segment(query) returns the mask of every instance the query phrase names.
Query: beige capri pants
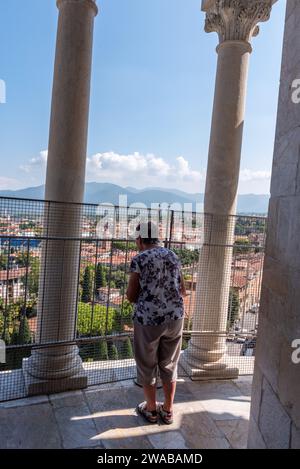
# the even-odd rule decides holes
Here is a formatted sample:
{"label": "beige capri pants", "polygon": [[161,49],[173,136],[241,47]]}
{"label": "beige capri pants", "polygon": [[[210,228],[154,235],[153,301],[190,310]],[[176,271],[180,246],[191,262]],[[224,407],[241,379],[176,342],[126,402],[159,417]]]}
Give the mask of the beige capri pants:
{"label": "beige capri pants", "polygon": [[178,362],[181,350],[183,323],[183,319],[171,320],[164,324],[157,326],[144,326],[134,322],[134,351],[137,369],[137,382],[142,385],[155,385],[158,373],[163,383],[169,383],[177,380],[177,372]]}

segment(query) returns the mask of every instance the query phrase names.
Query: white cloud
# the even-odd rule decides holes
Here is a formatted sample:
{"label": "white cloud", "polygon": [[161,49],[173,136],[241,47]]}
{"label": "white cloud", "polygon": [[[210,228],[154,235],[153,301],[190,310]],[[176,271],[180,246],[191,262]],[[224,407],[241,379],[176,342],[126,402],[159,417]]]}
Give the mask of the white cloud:
{"label": "white cloud", "polygon": [[250,194],[248,193],[257,194],[270,194],[271,171],[259,171],[246,169],[242,169],[240,173],[239,190],[238,188],[239,194]]}
{"label": "white cloud", "polygon": [[31,173],[36,170],[38,171],[43,170],[45,170],[47,161],[48,151],[49,150],[42,150],[37,157],[32,157],[26,165],[19,166],[21,167],[19,168],[27,173]]}
{"label": "white cloud", "polygon": [[241,169],[240,177],[240,181],[244,181],[263,180],[270,180],[271,176],[271,171],[257,171],[246,169],[242,170]]}
{"label": "white cloud", "polygon": [[0,190],[12,190],[17,189],[20,185],[20,181],[17,180],[17,179],[6,177],[0,177]]}
{"label": "white cloud", "polygon": [[195,171],[191,169],[187,160],[180,156],[171,164],[163,159],[152,154],[144,155],[137,152],[129,155],[123,155],[112,152],[98,153],[87,159],[87,181],[111,182],[125,186],[130,185],[138,188],[142,188],[152,186],[158,186],[171,188],[176,187],[183,190],[198,190],[203,183],[205,175],[202,171]]}
{"label": "white cloud", "polygon": [[[196,170],[191,168],[189,161],[182,156],[177,157],[173,162],[169,162],[164,159],[153,154],[148,154],[144,155],[138,152],[130,154],[121,154],[112,152],[97,153],[87,158],[86,173],[86,178],[87,182],[107,182],[117,184],[124,187],[131,186],[141,189],[147,187],[151,187],[176,188],[188,192],[204,192],[206,174],[205,170]],[[269,191],[271,172],[258,170],[242,169],[240,175],[239,193],[268,193]],[[25,165],[20,168],[30,176],[32,182],[34,180],[40,183],[44,181],[48,150],[43,150],[38,156],[33,158]]]}

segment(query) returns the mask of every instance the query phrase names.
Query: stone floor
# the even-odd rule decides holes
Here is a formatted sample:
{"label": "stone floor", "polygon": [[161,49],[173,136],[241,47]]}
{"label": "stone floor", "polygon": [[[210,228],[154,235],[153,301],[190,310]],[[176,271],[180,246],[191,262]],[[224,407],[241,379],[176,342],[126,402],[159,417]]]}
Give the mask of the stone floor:
{"label": "stone floor", "polygon": [[[92,387],[87,390],[21,399],[0,404],[0,448],[105,448],[109,449],[138,448],[142,449],[153,448],[173,449],[246,448],[249,414],[252,377],[247,376],[234,381],[202,382],[192,382],[187,379],[179,379],[175,407],[175,420],[173,425],[148,425],[135,411],[136,404],[142,400],[142,391],[130,381]],[[158,397],[161,399],[161,390]]]}

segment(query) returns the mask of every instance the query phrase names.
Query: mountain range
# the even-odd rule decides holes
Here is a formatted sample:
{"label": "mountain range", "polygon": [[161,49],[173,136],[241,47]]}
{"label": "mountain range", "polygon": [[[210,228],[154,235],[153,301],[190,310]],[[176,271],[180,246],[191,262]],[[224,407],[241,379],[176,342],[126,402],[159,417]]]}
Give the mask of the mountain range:
{"label": "mountain range", "polygon": [[[151,203],[164,203],[169,204],[178,203],[182,205],[185,203],[192,203],[195,210],[196,203],[203,203],[204,195],[200,193],[189,193],[174,189],[166,189],[155,187],[140,189],[136,189],[132,187],[126,187],[124,188],[114,184],[106,183],[88,182],[85,186],[85,191],[84,202],[96,204],[103,203],[111,203],[115,205],[119,205],[119,195],[127,195],[128,206],[134,203],[143,203],[150,208]],[[238,196],[238,213],[249,214],[266,214],[268,210],[269,195],[265,194],[244,194]],[[0,190],[0,196],[7,197],[37,199],[43,199],[45,187],[41,186],[31,187],[18,190]]]}

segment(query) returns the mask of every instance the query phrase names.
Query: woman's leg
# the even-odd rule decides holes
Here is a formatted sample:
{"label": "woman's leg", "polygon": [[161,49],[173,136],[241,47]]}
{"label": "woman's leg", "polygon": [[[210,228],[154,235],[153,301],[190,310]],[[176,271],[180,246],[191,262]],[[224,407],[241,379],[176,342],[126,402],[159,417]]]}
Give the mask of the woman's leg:
{"label": "woman's leg", "polygon": [[165,398],[163,407],[166,412],[173,412],[173,405],[176,389],[177,368],[181,349],[182,339],[183,320],[178,320],[176,321],[170,321],[165,334],[161,337],[158,351],[159,357],[159,364],[160,374],[163,385],[163,389]]}
{"label": "woman's leg", "polygon": [[146,407],[148,412],[156,411],[156,401],[157,375],[158,349],[161,331],[163,329],[159,326],[144,326],[134,323],[134,350],[137,368],[137,382],[142,385],[147,405]]}
{"label": "woman's leg", "polygon": [[143,385],[143,389],[145,397],[146,403],[147,401],[147,405],[146,407],[147,411],[156,411],[156,384],[152,385]]}
{"label": "woman's leg", "polygon": [[172,381],[174,382],[163,382],[163,387],[164,395],[165,399],[164,400],[163,409],[167,412],[173,412],[173,406],[176,389],[176,381]]}

